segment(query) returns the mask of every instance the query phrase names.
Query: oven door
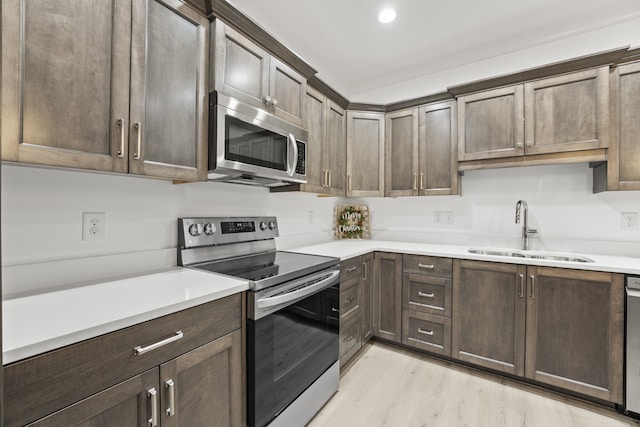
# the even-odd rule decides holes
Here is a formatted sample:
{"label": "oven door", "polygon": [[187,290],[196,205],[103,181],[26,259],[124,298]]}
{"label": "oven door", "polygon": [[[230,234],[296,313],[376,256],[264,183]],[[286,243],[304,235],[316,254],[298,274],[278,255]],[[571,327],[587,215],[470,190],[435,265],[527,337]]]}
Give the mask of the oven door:
{"label": "oven door", "polygon": [[[249,294],[249,317],[247,331],[247,382],[248,426],[266,426],[338,360],[339,330],[338,316],[339,270],[325,271],[319,277],[315,274],[311,284],[289,283]],[[291,302],[284,302],[290,296]]]}

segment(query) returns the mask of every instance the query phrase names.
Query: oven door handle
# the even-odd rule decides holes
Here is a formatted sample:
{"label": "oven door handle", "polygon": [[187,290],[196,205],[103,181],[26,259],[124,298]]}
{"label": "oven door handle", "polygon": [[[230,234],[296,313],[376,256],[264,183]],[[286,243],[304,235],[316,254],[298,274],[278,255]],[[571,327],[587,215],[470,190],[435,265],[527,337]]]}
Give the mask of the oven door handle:
{"label": "oven door handle", "polygon": [[336,270],[323,280],[303,288],[284,294],[272,297],[261,298],[256,301],[256,306],[261,309],[284,304],[301,299],[331,285],[335,278],[339,275],[340,271]]}

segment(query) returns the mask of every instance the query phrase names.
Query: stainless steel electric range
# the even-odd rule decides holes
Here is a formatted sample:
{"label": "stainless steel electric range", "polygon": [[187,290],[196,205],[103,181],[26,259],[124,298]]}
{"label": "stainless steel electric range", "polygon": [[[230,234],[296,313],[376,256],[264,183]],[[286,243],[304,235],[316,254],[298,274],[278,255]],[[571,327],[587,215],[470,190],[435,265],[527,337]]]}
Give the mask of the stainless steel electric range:
{"label": "stainless steel electric range", "polygon": [[208,218],[179,218],[178,223],[178,263],[183,266],[213,272],[247,280],[249,284],[247,307],[247,391],[248,426],[252,427],[305,425],[337,390],[339,378],[338,348],[339,344],[338,300],[340,267],[338,258],[275,250],[275,239],[279,234],[276,217],[212,217]]}

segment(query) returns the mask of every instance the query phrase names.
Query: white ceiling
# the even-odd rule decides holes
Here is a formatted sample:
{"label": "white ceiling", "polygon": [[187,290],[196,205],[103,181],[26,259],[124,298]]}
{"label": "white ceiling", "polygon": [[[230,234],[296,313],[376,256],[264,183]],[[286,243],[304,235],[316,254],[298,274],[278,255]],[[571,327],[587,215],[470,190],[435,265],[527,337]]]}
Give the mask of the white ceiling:
{"label": "white ceiling", "polygon": [[[358,95],[386,86],[527,48],[544,44],[634,19],[640,18],[640,0],[446,0],[438,2],[427,0],[230,0],[230,2],[318,70],[318,77],[352,101],[357,100]],[[399,15],[392,24],[380,24],[376,18],[378,11],[388,5],[394,6]]]}

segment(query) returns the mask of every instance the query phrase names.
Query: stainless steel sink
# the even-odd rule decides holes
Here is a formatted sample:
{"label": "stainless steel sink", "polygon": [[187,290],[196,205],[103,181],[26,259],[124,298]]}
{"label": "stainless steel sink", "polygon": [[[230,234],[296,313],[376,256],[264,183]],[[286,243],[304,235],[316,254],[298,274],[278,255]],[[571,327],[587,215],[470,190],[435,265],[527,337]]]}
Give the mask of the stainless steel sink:
{"label": "stainless steel sink", "polygon": [[512,251],[496,249],[477,248],[473,248],[468,250],[469,253],[487,255],[499,256],[516,257],[520,257],[524,258],[526,256],[521,253],[516,251]]}
{"label": "stainless steel sink", "polygon": [[500,256],[522,258],[538,259],[554,261],[577,262],[587,263],[595,261],[593,259],[578,255],[574,255],[551,253],[530,253],[514,250],[487,248],[471,248],[467,250],[469,253],[494,256]]}

